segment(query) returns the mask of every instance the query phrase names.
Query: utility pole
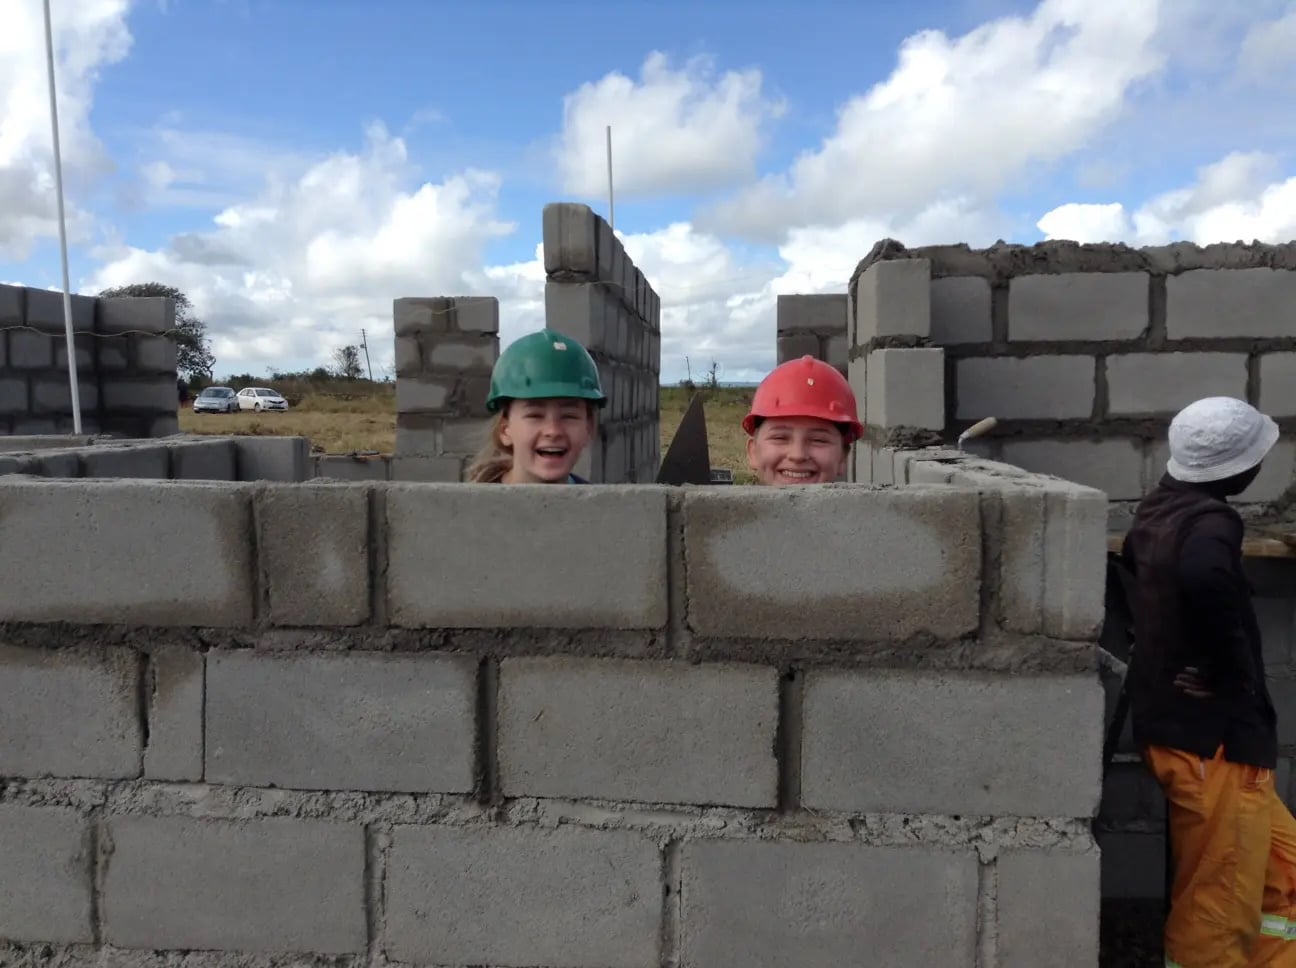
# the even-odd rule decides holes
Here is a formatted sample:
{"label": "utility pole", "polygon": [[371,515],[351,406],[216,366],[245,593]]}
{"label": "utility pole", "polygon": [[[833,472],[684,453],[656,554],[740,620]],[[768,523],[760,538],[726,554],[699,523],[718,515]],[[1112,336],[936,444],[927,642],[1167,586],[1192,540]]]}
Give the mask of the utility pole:
{"label": "utility pole", "polygon": [[362,345],[364,349],[369,377],[370,382],[373,382],[372,371],[367,343],[367,335],[365,329],[362,327]]}

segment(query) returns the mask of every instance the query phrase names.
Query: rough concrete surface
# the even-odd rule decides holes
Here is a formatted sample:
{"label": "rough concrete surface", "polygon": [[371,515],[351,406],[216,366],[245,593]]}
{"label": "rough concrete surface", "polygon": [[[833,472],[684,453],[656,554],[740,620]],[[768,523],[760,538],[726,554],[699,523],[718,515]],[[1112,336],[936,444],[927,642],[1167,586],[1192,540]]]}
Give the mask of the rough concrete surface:
{"label": "rough concrete surface", "polygon": [[167,480],[170,476],[170,460],[168,450],[165,446],[101,446],[84,449],[81,455],[84,476],[94,478],[144,479]]}
{"label": "rough concrete surface", "polygon": [[235,438],[238,473],[238,479],[242,481],[262,480],[288,482],[299,482],[309,479],[312,468],[310,458],[310,441],[304,437],[262,437],[240,436]]}
{"label": "rough concrete surface", "polygon": [[858,286],[852,288],[855,317],[848,332],[856,345],[864,345],[880,337],[901,336],[929,337],[931,329],[930,288],[930,266],[921,260],[880,263],[860,275]]}
{"label": "rough concrete surface", "polygon": [[[802,797],[808,808],[840,811],[1058,817],[1092,817],[1097,810],[1101,784],[1099,756],[1104,698],[1100,685],[1090,676],[998,678],[972,674],[851,672],[821,673],[811,670],[805,684]],[[1058,754],[1065,749],[1093,751],[1086,759]]]}
{"label": "rough concrete surface", "polygon": [[200,820],[175,817],[116,816],[107,820],[107,856],[102,864],[102,937],[107,943],[131,949],[218,949],[226,951],[344,953],[363,951],[366,945],[364,829],[357,825],[297,819],[242,821]]}
{"label": "rough concrete surface", "polygon": [[[1296,417],[1296,352],[1266,354],[1260,358],[1260,385],[1259,408],[1272,417]],[[1296,325],[1292,332],[1296,335]]]}
{"label": "rough concrete surface", "polygon": [[175,479],[192,480],[232,481],[237,479],[236,448],[232,439],[186,441],[171,445],[171,476]]}
{"label": "rough concrete surface", "polygon": [[0,644],[0,776],[137,777],[141,770],[142,736],[138,717],[138,657],[126,649],[103,649],[94,651],[29,649]]}
{"label": "rough concrete surface", "polygon": [[1264,268],[1235,268],[1230,271],[1206,270],[1190,271],[1166,280],[1166,325],[1168,337],[1172,339],[1229,336],[1256,338],[1296,337],[1296,272],[1290,264],[1286,269]]}
{"label": "rough concrete surface", "polygon": [[274,624],[304,626],[351,626],[367,621],[370,611],[369,538],[369,488],[360,485],[300,485],[269,486],[255,496],[260,562],[266,578],[270,618]]}
{"label": "rough concrete surface", "polygon": [[989,342],[993,337],[991,289],[988,280],[978,277],[950,277],[933,279],[930,286],[931,322],[931,340],[939,346]]}
{"label": "rough concrete surface", "polygon": [[997,963],[1000,968],[1036,968],[1043,963],[1061,968],[1092,968],[1098,961],[1100,856],[1096,847],[1082,852],[1057,850],[1043,851],[1009,849],[1000,853],[997,862]]}
{"label": "rough concrete surface", "polygon": [[755,490],[701,489],[686,494],[684,508],[689,626],[700,635],[798,639],[900,640],[922,634],[954,639],[975,629],[979,618],[981,550],[978,502],[975,491],[918,487],[890,490],[845,486]]}
{"label": "rough concrete surface", "polygon": [[1210,396],[1228,396],[1246,399],[1247,379],[1247,356],[1239,353],[1174,352],[1119,354],[1109,357],[1106,362],[1110,414],[1114,416],[1132,416],[1152,414],[1170,416],[1197,399]]}
{"label": "rough concrete surface", "polygon": [[0,804],[0,874],[5,886],[0,892],[0,941],[90,942],[93,938],[91,887],[91,839],[87,821],[72,810],[28,807]]}
{"label": "rough concrete surface", "polygon": [[285,788],[352,790],[465,792],[474,788],[475,662],[465,657],[363,653],[340,655],[274,655],[242,651],[210,654],[207,673],[206,774],[209,782]]}
{"label": "rough concrete surface", "polygon": [[1098,440],[1085,439],[1067,440],[1005,440],[1003,446],[1003,462],[1032,472],[1052,475],[1103,491],[1110,500],[1140,500],[1144,494],[1143,475],[1144,454],[1141,441],[1125,438],[1111,438]]}
{"label": "rough concrete surface", "polygon": [[250,490],[229,485],[171,482],[44,482],[11,477],[0,478],[0,548],[41,549],[26,557],[22,568],[10,569],[0,588],[0,621],[56,621],[221,626],[245,624],[252,618],[253,563],[251,549]]}
{"label": "rough concrete surface", "polygon": [[992,416],[1001,419],[1048,419],[1089,418],[1094,410],[1096,364],[1091,356],[1013,357],[983,357],[958,360],[956,367],[957,389],[957,415],[960,420],[978,420]]}
{"label": "rough concrete surface", "polygon": [[943,348],[882,348],[870,352],[867,358],[865,422],[871,429],[882,427],[905,427],[943,430],[945,425],[945,361]]}
{"label": "rough concrete surface", "polygon": [[659,963],[662,904],[662,858],[654,841],[635,833],[570,829],[414,827],[398,826],[393,832],[386,887],[385,949],[394,960],[427,964],[512,966],[561,965],[573,968],[655,968]]}
{"label": "rough concrete surface", "polygon": [[875,848],[838,844],[699,841],[685,843],[682,852],[682,964],[686,968],[828,968],[864,964],[919,968],[935,965],[972,965],[976,933],[977,860],[974,852],[924,848]]}
{"label": "rough concrete surface", "polygon": [[555,488],[542,486],[486,487],[391,485],[386,494],[388,534],[388,614],[393,625],[446,627],[655,628],[666,622],[666,487]]}
{"label": "rough concrete surface", "polygon": [[147,657],[145,689],[149,732],[149,740],[143,759],[144,776],[158,780],[197,781],[203,778],[205,666],[203,653],[183,647],[159,647]]}
{"label": "rough concrete surface", "polygon": [[778,714],[778,672],[772,667],[730,664],[687,665],[682,663],[537,658],[504,660],[500,671],[499,766],[502,789],[506,796],[542,796],[649,802],[774,807],[777,802],[777,764],[774,751]]}
{"label": "rough concrete surface", "polygon": [[1008,292],[1008,336],[1010,340],[1134,340],[1144,334],[1149,325],[1149,275],[1144,272],[1080,272],[1067,274],[1027,275],[1011,280]]}

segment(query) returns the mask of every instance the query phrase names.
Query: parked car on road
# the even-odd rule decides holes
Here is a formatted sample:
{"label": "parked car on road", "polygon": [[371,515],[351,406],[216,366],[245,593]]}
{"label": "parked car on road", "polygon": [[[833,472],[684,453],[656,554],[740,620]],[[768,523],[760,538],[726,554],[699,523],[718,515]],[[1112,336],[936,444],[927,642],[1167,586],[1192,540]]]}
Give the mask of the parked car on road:
{"label": "parked car on road", "polygon": [[214,386],[203,389],[194,400],[193,409],[194,414],[209,413],[234,413],[240,409],[238,401],[234,390],[229,387]]}
{"label": "parked car on road", "polygon": [[240,390],[237,394],[239,409],[257,411],[270,410],[287,411],[288,403],[280,393],[272,389],[259,387],[250,387]]}

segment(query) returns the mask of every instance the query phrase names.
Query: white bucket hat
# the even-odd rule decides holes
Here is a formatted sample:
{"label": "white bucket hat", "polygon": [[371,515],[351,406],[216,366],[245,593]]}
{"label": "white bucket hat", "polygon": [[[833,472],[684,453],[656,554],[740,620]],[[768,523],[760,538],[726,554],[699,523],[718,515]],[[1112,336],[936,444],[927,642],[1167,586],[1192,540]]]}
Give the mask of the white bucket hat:
{"label": "white bucket hat", "polygon": [[1228,397],[1210,397],[1192,403],[1175,416],[1169,428],[1170,459],[1167,464],[1167,472],[1177,480],[1188,483],[1204,483],[1224,480],[1252,469],[1264,459],[1279,438],[1279,428],[1273,420],[1243,401]]}

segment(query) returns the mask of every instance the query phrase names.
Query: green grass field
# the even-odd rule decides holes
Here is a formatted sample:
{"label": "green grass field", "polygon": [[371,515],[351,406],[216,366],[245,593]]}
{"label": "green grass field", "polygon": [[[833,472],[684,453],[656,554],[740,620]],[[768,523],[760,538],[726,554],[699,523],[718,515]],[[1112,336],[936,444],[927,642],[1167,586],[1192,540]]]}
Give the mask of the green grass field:
{"label": "green grass field", "polygon": [[[232,415],[195,415],[189,405],[180,410],[180,425],[183,432],[199,434],[278,435],[309,437],[315,450],[336,455],[365,450],[389,454],[395,449],[395,384],[337,381],[318,383],[284,381],[273,384],[290,401],[291,409],[286,413],[243,413]],[[751,400],[752,388],[722,388],[695,391],[704,394],[712,467],[730,469],[739,483],[749,483],[752,479],[745,459],[745,436],[739,424]],[[662,452],[666,451],[691,397],[689,390],[676,386],[661,388],[661,420]]]}

